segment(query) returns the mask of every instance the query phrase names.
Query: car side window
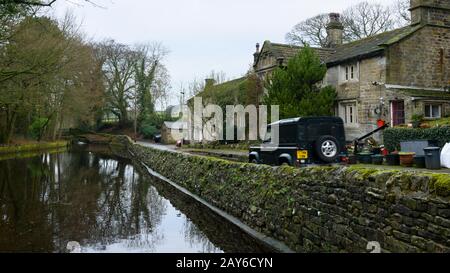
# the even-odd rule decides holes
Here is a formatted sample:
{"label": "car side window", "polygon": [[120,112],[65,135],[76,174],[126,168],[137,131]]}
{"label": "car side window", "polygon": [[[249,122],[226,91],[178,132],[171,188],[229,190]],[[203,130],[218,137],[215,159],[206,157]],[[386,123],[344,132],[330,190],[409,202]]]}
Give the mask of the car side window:
{"label": "car side window", "polygon": [[291,125],[286,125],[280,126],[280,143],[286,144],[291,143],[296,143],[297,129],[295,124]]}
{"label": "car side window", "polygon": [[305,125],[298,125],[298,141],[305,141],[306,139],[306,130]]}
{"label": "car side window", "polygon": [[317,124],[309,124],[307,128],[308,128],[308,141],[312,141],[316,140],[319,136],[319,125]]}

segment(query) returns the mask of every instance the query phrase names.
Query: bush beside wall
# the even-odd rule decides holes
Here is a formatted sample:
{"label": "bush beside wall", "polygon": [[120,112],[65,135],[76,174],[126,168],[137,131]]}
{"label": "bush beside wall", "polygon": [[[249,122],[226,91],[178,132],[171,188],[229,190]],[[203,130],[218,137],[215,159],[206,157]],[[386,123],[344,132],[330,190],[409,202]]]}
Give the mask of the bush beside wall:
{"label": "bush beside wall", "polygon": [[130,143],[128,139],[115,140],[113,147],[119,148],[126,144],[127,149],[119,149],[124,156],[129,149],[134,155],[129,157],[145,163],[159,173],[205,199],[212,204],[237,217],[256,230],[281,241],[297,252],[367,252],[366,248],[369,241],[378,241],[385,252],[450,252],[450,186],[450,176],[445,174],[436,175],[423,173],[392,171],[383,171],[353,167],[320,167],[297,169],[289,167],[275,168],[268,166],[232,162],[211,158],[194,156],[151,149]]}
{"label": "bush beside wall", "polygon": [[421,140],[428,140],[436,142],[436,144],[442,147],[447,143],[450,142],[450,127],[435,127],[437,128],[423,129],[399,128],[389,128],[384,131],[384,143],[386,147],[389,151],[400,150],[400,142],[406,141]]}

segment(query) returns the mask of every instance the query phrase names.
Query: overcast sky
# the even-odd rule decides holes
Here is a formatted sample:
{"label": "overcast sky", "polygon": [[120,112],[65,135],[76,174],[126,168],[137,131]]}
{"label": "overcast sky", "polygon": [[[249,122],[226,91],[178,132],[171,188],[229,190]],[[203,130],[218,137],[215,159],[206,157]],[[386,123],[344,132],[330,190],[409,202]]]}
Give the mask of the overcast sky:
{"label": "overcast sky", "polygon": [[[296,23],[320,13],[339,12],[351,5],[361,2],[361,0],[207,0],[91,0],[105,8],[101,8],[88,4],[76,5],[82,0],[59,0],[54,7],[54,12],[57,17],[62,17],[67,10],[71,10],[82,23],[82,29],[91,39],[100,40],[111,38],[126,44],[131,44],[155,41],[161,41],[170,51],[166,63],[172,78],[172,103],[176,102],[181,82],[187,83],[195,78],[201,79],[212,70],[225,72],[228,78],[234,78],[244,75],[250,66],[256,43],[262,43],[265,39],[274,42],[285,42],[284,36]],[[390,4],[394,0],[376,0],[375,3]]]}

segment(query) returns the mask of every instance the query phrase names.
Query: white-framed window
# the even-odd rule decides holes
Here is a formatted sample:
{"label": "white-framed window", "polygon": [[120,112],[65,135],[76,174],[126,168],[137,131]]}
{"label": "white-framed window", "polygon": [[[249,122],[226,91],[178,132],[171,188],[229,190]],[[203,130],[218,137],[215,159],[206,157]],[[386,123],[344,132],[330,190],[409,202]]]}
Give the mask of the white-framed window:
{"label": "white-framed window", "polygon": [[356,63],[352,64],[351,64],[343,66],[341,71],[343,71],[342,75],[341,77],[343,82],[352,81],[357,81],[358,79],[358,64]]}
{"label": "white-framed window", "polygon": [[356,102],[352,102],[348,103],[342,103],[340,106],[340,117],[345,121],[343,122],[347,125],[355,125],[358,123],[357,114],[358,114]]}
{"label": "white-framed window", "polygon": [[425,118],[441,118],[442,116],[442,105],[438,104],[425,103]]}

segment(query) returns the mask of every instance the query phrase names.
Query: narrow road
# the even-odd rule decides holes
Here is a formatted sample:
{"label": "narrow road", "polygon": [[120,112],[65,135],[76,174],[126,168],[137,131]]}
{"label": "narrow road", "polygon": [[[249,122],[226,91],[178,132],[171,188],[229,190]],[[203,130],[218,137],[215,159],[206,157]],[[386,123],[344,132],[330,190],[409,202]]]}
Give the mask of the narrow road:
{"label": "narrow road", "polygon": [[187,154],[194,155],[205,156],[209,156],[221,158],[229,160],[247,162],[248,154],[246,151],[232,150],[227,150],[205,149],[179,148],[174,145],[168,145],[158,144],[142,141],[137,141],[137,144],[141,145],[145,147],[148,147],[164,151],[168,151]]}
{"label": "narrow road", "polygon": [[177,152],[181,152],[181,151],[177,149],[175,145],[166,145],[158,144],[142,141],[137,141],[136,143],[145,147],[148,147],[160,150],[167,151]]}

